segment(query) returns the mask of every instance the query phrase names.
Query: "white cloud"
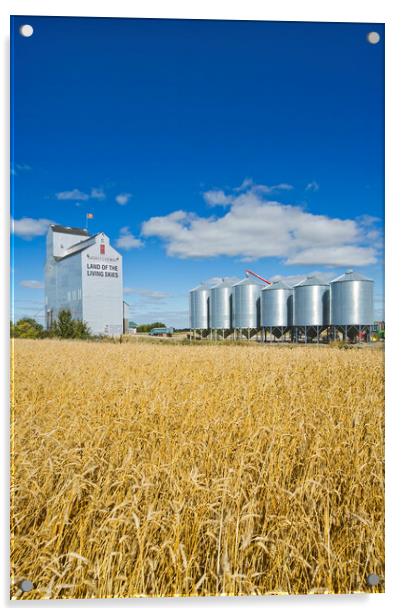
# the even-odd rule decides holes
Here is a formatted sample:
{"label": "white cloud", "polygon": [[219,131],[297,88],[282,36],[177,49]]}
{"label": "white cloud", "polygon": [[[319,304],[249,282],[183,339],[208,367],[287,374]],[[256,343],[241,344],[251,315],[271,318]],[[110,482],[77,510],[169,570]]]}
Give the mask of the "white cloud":
{"label": "white cloud", "polygon": [[237,187],[234,188],[234,191],[237,192],[242,192],[251,187],[252,187],[253,183],[253,182],[252,178],[245,178],[241,184]]}
{"label": "white cloud", "polygon": [[356,220],[333,218],[323,215],[311,214],[300,207],[267,200],[260,191],[256,192],[253,185],[245,193],[234,195],[228,195],[222,191],[214,191],[214,203],[218,204],[219,200],[229,207],[223,215],[219,216],[202,217],[190,212],[179,210],[165,216],[153,217],[143,223],[142,234],[146,237],[155,236],[165,242],[167,255],[182,258],[199,258],[223,256],[238,257],[245,261],[251,261],[266,257],[278,257],[288,264],[298,264],[338,266],[361,266],[377,262],[377,253],[376,248],[367,243],[366,237],[360,224]]}
{"label": "white cloud", "polygon": [[18,163],[11,167],[11,175],[18,175],[19,172],[23,172],[30,171],[32,170],[31,166],[27,164],[18,164]]}
{"label": "white cloud", "polygon": [[139,248],[143,246],[143,241],[137,238],[130,232],[129,227],[124,227],[120,229],[120,235],[116,242],[116,246],[125,250],[131,250],[129,249]]}
{"label": "white cloud", "polygon": [[30,240],[34,237],[45,235],[47,233],[48,227],[53,221],[46,219],[41,218],[39,219],[35,219],[27,217],[24,217],[18,220],[13,219],[11,223],[12,232],[16,235],[26,240]]}
{"label": "white cloud", "polygon": [[44,285],[43,281],[35,280],[21,280],[20,282],[20,286],[25,288],[38,289],[43,289]]}
{"label": "white cloud", "polygon": [[380,218],[376,217],[377,216],[366,215],[362,215],[358,217],[357,216],[357,220],[362,226],[371,228],[371,227],[380,222]]}
{"label": "white cloud", "polygon": [[68,200],[81,201],[85,201],[89,199],[89,195],[88,194],[83,192],[76,188],[68,191],[64,191],[56,193],[56,199],[59,200]]}
{"label": "white cloud", "polygon": [[371,240],[378,240],[380,237],[380,232],[376,229],[374,230],[368,231],[366,237]]}
{"label": "white cloud", "polygon": [[131,199],[132,195],[131,193],[121,193],[115,197],[115,201],[120,205],[126,205],[129,201]]}
{"label": "white cloud", "polygon": [[106,194],[102,188],[92,188],[89,194],[80,190],[81,189],[73,188],[75,189],[59,192],[55,196],[57,200],[61,200],[86,201],[90,199],[103,200],[106,198]]}
{"label": "white cloud", "polygon": [[286,183],[281,183],[272,187],[272,190],[293,190],[294,188],[294,186],[290,184]]}
{"label": "white cloud", "polygon": [[[245,178],[241,184],[241,185],[233,189],[233,193],[245,193],[243,192],[258,194],[270,194],[282,191],[288,191],[293,189],[293,186],[287,183],[282,183],[270,186],[263,184],[255,184],[251,178]],[[224,206],[229,206],[233,201],[234,195],[225,193],[223,190],[217,189],[215,190],[210,190],[203,193],[203,197],[208,205],[213,206],[219,205]]]}
{"label": "white cloud", "polygon": [[99,187],[100,188],[93,188],[91,189],[90,198],[100,200],[104,200],[106,197],[106,195],[103,189]]}
{"label": "white cloud", "polygon": [[225,194],[222,190],[210,190],[202,194],[207,204],[211,206],[222,205],[229,205],[231,202],[231,198]]}
{"label": "white cloud", "polygon": [[318,191],[320,187],[318,183],[316,181],[312,181],[306,185],[305,190],[308,191],[314,192]]}
{"label": "white cloud", "polygon": [[270,194],[275,192],[293,190],[294,186],[288,183],[281,183],[269,186],[264,184],[255,184],[251,178],[245,178],[239,187],[234,188],[234,192],[243,192],[247,190],[249,191],[258,192],[266,194]]}
{"label": "white cloud", "polygon": [[275,193],[281,191],[286,191],[293,190],[293,186],[287,183],[280,183],[280,184],[269,186],[262,184],[254,184],[252,187],[252,191],[257,193],[268,194]]}

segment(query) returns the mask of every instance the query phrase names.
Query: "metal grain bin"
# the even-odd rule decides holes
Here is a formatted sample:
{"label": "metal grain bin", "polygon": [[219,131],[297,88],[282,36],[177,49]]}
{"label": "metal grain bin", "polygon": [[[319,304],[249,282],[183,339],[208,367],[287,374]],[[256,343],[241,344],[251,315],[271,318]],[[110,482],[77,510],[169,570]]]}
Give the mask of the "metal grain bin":
{"label": "metal grain bin", "polygon": [[289,285],[282,281],[278,281],[269,286],[264,287],[261,292],[261,327],[277,327],[284,328],[292,326],[293,322],[293,290]]}
{"label": "metal grain bin", "polygon": [[189,292],[190,309],[190,329],[209,329],[209,303],[210,289],[205,285],[200,285]]}
{"label": "metal grain bin", "polygon": [[330,286],[314,276],[310,276],[294,286],[294,326],[324,326],[329,325],[330,317]]}
{"label": "metal grain bin", "polygon": [[331,290],[331,324],[340,326],[343,325],[369,325],[373,324],[373,280],[369,279],[358,273],[348,270],[346,273],[330,282]]}
{"label": "metal grain bin", "polygon": [[246,278],[233,285],[233,298],[232,302],[233,308],[233,327],[236,328],[252,329],[260,327],[260,294],[262,286],[248,278]]}
{"label": "metal grain bin", "polygon": [[232,283],[226,282],[224,280],[210,289],[210,327],[213,329],[230,329],[232,326]]}

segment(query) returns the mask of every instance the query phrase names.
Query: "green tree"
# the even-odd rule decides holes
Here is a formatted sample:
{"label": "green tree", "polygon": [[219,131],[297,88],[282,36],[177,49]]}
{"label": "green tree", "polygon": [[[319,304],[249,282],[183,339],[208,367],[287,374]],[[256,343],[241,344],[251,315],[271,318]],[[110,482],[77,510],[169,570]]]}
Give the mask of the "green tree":
{"label": "green tree", "polygon": [[26,338],[33,339],[42,337],[43,333],[43,326],[36,321],[35,319],[31,318],[24,318],[17,321],[15,325],[11,326],[11,336],[18,338]]}
{"label": "green tree", "polygon": [[50,335],[62,338],[87,339],[91,337],[91,333],[89,328],[85,322],[77,319],[73,319],[70,310],[64,309],[59,312],[58,317],[55,321],[51,329]]}
{"label": "green tree", "polygon": [[52,328],[56,336],[62,338],[74,338],[74,322],[70,310],[64,309],[58,313],[58,317],[55,321]]}
{"label": "green tree", "polygon": [[83,321],[79,320],[73,320],[74,336],[72,337],[79,339],[87,339],[91,337],[91,333],[89,328],[87,324]]}

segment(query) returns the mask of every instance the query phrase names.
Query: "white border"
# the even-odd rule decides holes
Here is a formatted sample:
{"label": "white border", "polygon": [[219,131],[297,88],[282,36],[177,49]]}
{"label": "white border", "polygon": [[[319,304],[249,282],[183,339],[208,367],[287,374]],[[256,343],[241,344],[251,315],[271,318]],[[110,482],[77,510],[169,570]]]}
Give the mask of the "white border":
{"label": "white border", "polygon": [[[3,396],[3,456],[1,467],[2,519],[4,526],[1,530],[1,593],[3,607],[19,612],[28,609],[62,609],[79,614],[85,609],[101,609],[111,612],[117,608],[134,610],[139,614],[163,610],[166,614],[184,610],[216,612],[222,610],[238,613],[251,609],[256,614],[272,609],[283,614],[296,609],[298,614],[309,614],[317,611],[351,613],[377,614],[378,609],[384,613],[396,606],[399,580],[401,536],[400,452],[401,448],[400,420],[401,410],[397,393],[401,361],[400,353],[401,337],[398,331],[401,301],[399,289],[398,275],[401,264],[400,245],[400,155],[401,133],[400,129],[401,99],[400,83],[401,31],[400,4],[389,0],[340,0],[330,3],[314,0],[283,0],[273,3],[250,0],[234,4],[234,0],[205,0],[201,2],[149,0],[140,2],[115,0],[110,3],[90,2],[86,0],[36,0],[34,4],[28,0],[4,0],[0,5],[0,22],[3,59],[2,109],[3,135],[7,136],[3,144],[4,163],[0,168],[5,206],[0,214],[1,252],[3,268],[1,279],[2,314],[3,318],[0,373]],[[386,593],[381,595],[264,597],[233,598],[105,600],[30,602],[9,602],[8,541],[8,400],[8,327],[9,319],[8,262],[9,144],[9,14],[79,16],[142,17],[236,19],[260,19],[290,21],[385,22],[386,26],[386,325],[387,334],[386,347]]]}

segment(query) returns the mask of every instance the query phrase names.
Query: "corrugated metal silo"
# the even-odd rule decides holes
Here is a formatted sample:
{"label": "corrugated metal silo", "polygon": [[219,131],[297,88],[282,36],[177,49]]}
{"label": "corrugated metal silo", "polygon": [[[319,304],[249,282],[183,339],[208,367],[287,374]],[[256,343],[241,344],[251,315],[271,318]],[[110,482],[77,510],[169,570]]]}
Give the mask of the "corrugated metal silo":
{"label": "corrugated metal silo", "polygon": [[248,278],[246,278],[233,285],[233,297],[232,301],[233,305],[233,327],[236,328],[252,329],[260,327],[260,293],[263,286]]}
{"label": "corrugated metal silo", "polygon": [[262,327],[273,327],[286,328],[292,326],[293,322],[293,290],[289,285],[282,281],[278,281],[269,286],[264,287],[261,292],[261,323]]}
{"label": "corrugated metal silo", "polygon": [[214,286],[210,290],[210,327],[213,329],[230,329],[232,326],[232,283],[227,282],[223,279],[220,283]]}
{"label": "corrugated metal silo", "polygon": [[331,290],[331,324],[340,326],[357,325],[369,325],[373,324],[373,280],[369,279],[358,273],[348,270],[346,273],[330,282]]}
{"label": "corrugated metal silo", "polygon": [[199,286],[189,292],[190,306],[190,329],[209,329],[209,303],[210,289],[205,285],[199,285]]}
{"label": "corrugated metal silo", "polygon": [[314,276],[310,276],[294,286],[294,326],[324,326],[329,325],[330,317],[330,286]]}

